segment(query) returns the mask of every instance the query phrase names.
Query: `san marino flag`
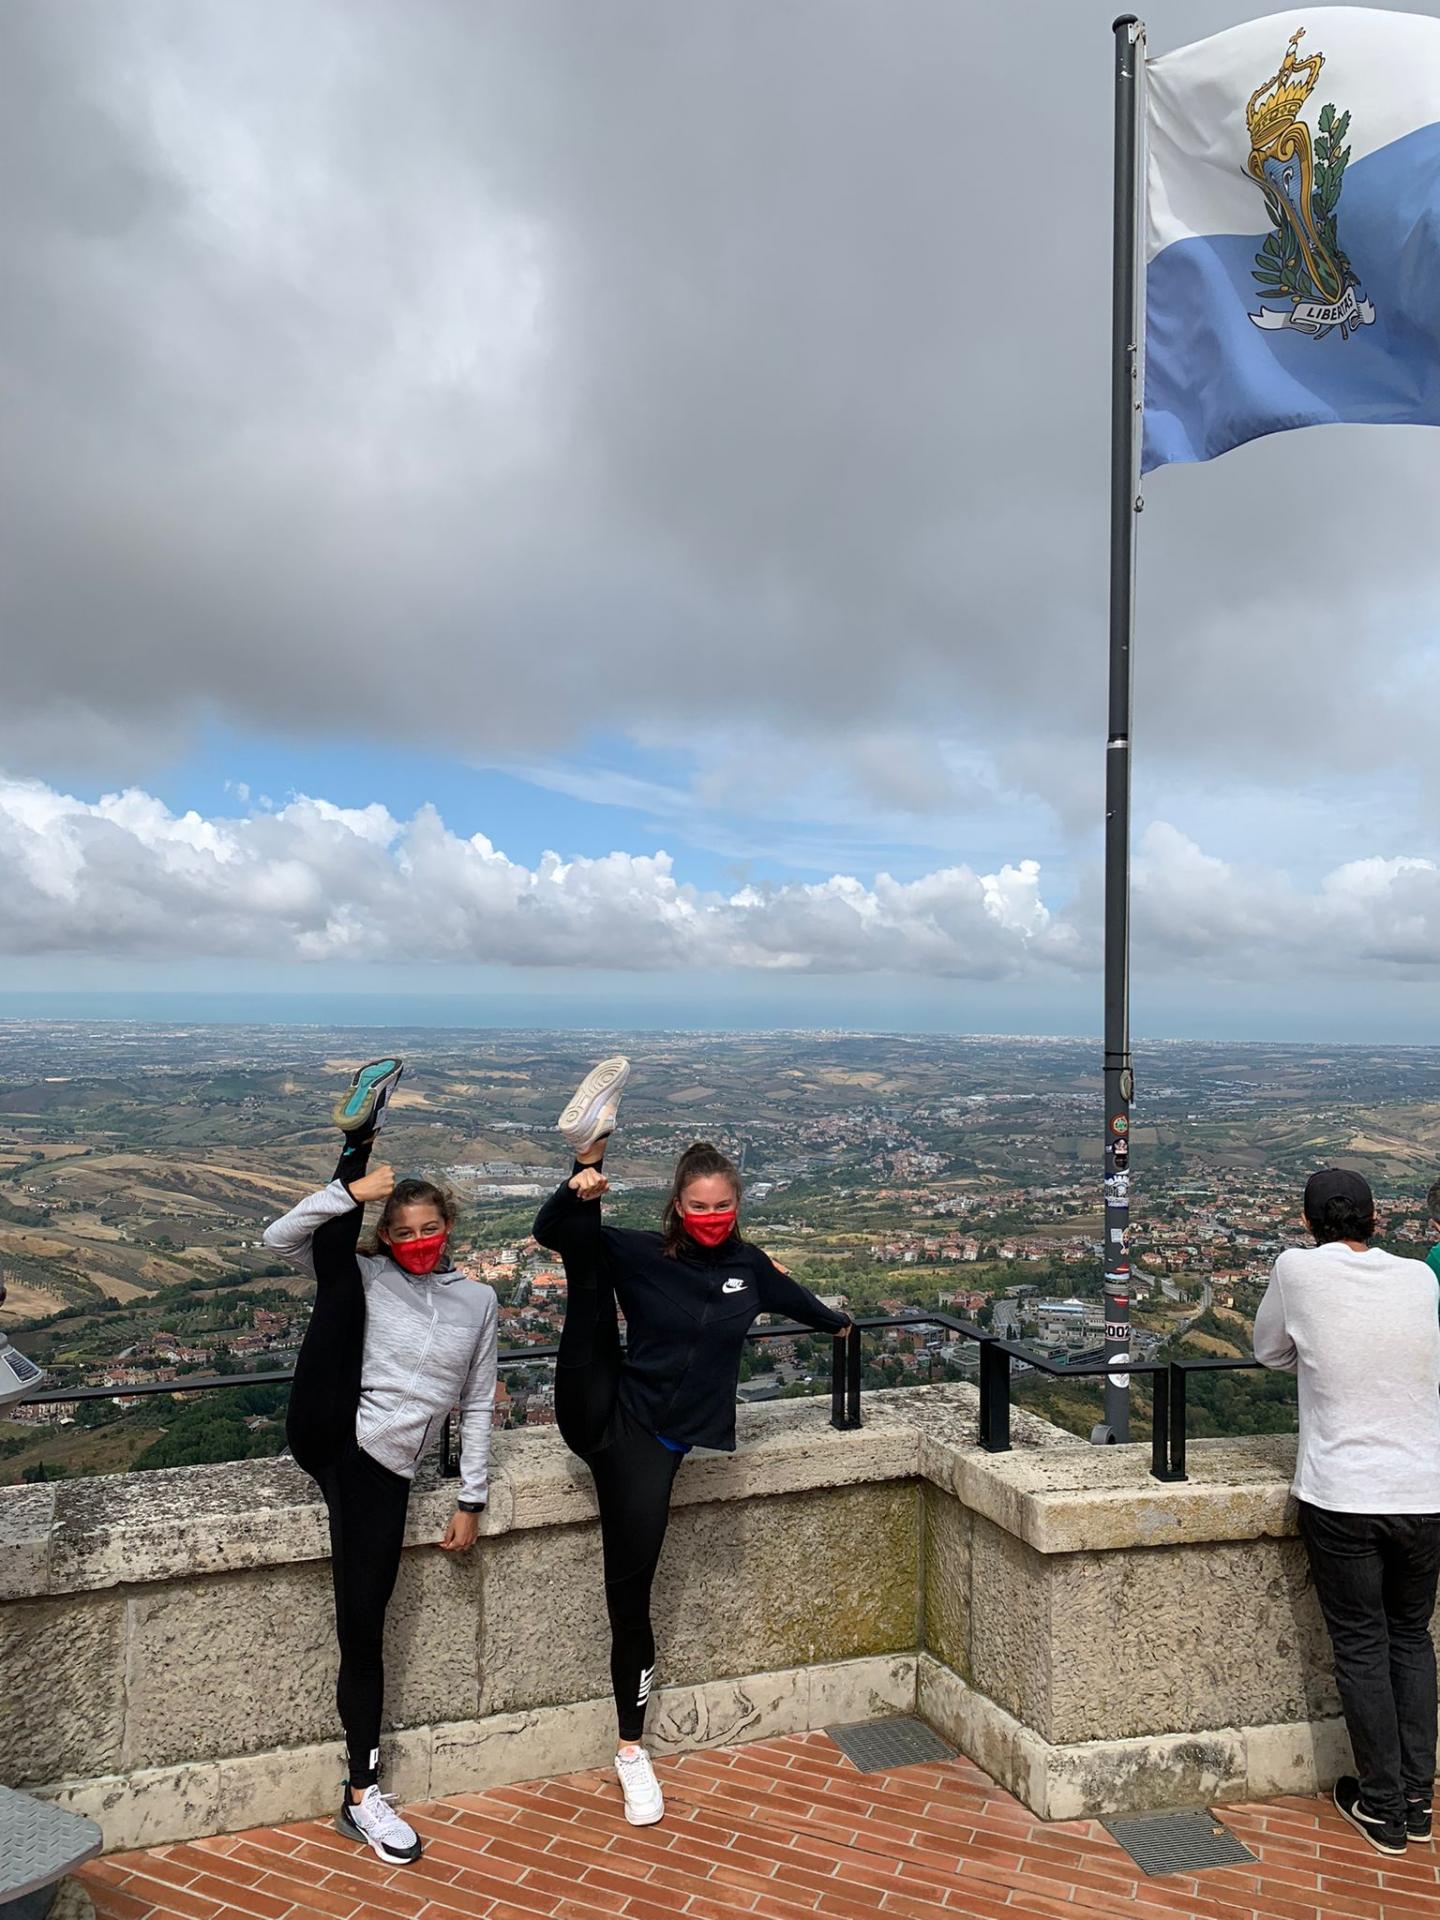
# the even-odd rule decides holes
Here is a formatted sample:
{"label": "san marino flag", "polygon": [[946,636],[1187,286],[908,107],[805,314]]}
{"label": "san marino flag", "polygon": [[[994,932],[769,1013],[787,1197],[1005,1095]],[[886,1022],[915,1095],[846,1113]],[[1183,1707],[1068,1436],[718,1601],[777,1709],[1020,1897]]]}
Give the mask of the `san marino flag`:
{"label": "san marino flag", "polygon": [[1299,7],[1146,62],[1147,186],[1143,469],[1209,459],[1253,438],[1290,428],[1333,422],[1440,424],[1440,19],[1381,10]]}

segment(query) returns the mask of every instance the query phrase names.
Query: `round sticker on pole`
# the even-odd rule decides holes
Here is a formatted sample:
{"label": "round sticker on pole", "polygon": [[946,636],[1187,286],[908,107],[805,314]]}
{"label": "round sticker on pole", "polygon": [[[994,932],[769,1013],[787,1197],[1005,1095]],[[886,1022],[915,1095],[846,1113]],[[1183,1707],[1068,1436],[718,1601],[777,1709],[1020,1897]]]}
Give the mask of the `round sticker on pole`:
{"label": "round sticker on pole", "polygon": [[1112,1132],[1118,1136],[1128,1134],[1129,1122],[1127,1115],[1121,1114],[1113,1117],[1111,1124]]}
{"label": "round sticker on pole", "polygon": [[[1110,1372],[1107,1376],[1109,1383],[1120,1390],[1128,1390],[1130,1383],[1130,1375],[1128,1371],[1122,1372]],[[1128,1367],[1131,1357],[1127,1351],[1108,1357],[1116,1364]]]}

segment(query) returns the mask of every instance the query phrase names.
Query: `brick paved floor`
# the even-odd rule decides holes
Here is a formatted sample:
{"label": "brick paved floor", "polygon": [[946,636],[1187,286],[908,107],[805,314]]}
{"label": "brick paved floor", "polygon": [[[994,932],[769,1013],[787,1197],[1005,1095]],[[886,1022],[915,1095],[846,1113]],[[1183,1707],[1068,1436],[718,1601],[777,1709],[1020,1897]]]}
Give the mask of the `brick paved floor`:
{"label": "brick paved floor", "polygon": [[643,1831],[625,1826],[611,1775],[595,1772],[459,1796],[406,1811],[428,1845],[417,1867],[389,1869],[320,1820],[107,1858],[82,1870],[99,1914],[110,1920],[221,1920],[396,1916],[398,1920],[776,1920],[967,1920],[1243,1920],[1247,1919],[1440,1920],[1440,1853],[1427,1845],[1392,1863],[1373,1853],[1322,1800],[1290,1799],[1224,1809],[1225,1820],[1261,1861],[1193,1875],[1146,1879],[1096,1822],[1042,1824],[966,1760],[862,1776],[822,1733],[667,1759],[658,1767],[668,1799],[665,1823]]}

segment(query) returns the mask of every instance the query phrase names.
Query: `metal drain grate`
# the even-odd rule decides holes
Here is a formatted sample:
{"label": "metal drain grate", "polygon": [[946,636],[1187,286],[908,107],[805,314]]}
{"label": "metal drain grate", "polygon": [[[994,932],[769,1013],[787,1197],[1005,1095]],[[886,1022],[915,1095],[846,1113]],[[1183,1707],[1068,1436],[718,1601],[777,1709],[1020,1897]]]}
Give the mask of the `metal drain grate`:
{"label": "metal drain grate", "polygon": [[89,1819],[0,1786],[0,1903],[8,1903],[58,1881],[67,1871],[99,1853],[102,1843],[101,1829]]}
{"label": "metal drain grate", "polygon": [[1206,1811],[1113,1818],[1101,1823],[1148,1876],[1172,1874],[1256,1861],[1257,1857],[1238,1841],[1216,1816]]}
{"label": "metal drain grate", "polygon": [[957,1758],[956,1751],[920,1719],[912,1716],[900,1716],[825,1730],[860,1772],[877,1772],[915,1764],[945,1762]]}

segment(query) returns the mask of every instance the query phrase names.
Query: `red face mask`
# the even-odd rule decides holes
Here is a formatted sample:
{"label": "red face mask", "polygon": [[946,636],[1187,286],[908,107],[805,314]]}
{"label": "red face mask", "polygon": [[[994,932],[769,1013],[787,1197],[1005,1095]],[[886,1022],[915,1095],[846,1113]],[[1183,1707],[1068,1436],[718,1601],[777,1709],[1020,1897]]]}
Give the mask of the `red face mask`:
{"label": "red face mask", "polygon": [[432,1273],[440,1262],[448,1240],[448,1232],[397,1243],[386,1243],[391,1256],[401,1268],[412,1275],[423,1276]]}
{"label": "red face mask", "polygon": [[716,1248],[725,1242],[734,1231],[738,1215],[735,1207],[726,1210],[703,1214],[687,1213],[682,1214],[682,1223],[687,1234],[700,1245],[709,1248]]}

